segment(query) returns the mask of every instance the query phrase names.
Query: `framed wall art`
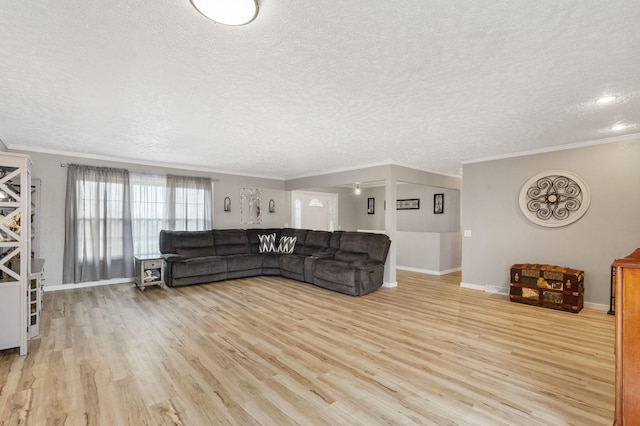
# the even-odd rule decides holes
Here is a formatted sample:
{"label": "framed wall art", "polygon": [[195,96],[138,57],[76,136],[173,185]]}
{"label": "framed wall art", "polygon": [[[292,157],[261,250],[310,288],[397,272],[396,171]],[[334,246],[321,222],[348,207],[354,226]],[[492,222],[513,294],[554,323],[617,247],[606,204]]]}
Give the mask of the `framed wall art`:
{"label": "framed wall art", "polygon": [[398,199],[396,205],[396,209],[399,210],[404,210],[419,209],[420,207],[420,199]]}
{"label": "framed wall art", "polygon": [[436,193],[438,194],[434,194],[434,214],[443,214],[444,212],[444,193]]}
{"label": "framed wall art", "polygon": [[367,209],[367,213],[370,214],[375,214],[375,198],[368,198]]}

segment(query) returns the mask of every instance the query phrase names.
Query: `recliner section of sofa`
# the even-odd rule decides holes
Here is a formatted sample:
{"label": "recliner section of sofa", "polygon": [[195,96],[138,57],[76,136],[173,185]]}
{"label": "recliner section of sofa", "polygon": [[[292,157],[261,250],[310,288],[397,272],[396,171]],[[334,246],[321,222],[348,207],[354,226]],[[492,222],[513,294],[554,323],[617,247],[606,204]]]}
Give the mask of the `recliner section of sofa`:
{"label": "recliner section of sofa", "polygon": [[[278,275],[354,296],[367,294],[379,288],[383,283],[384,265],[391,242],[387,235],[381,234],[341,231],[331,232],[289,228],[273,228],[269,229],[233,229],[202,231],[160,231],[160,250],[165,263],[165,282],[170,286],[176,286],[207,283],[230,279],[266,275]],[[260,253],[258,235],[276,234],[276,249],[281,236],[296,237],[293,253]]]}

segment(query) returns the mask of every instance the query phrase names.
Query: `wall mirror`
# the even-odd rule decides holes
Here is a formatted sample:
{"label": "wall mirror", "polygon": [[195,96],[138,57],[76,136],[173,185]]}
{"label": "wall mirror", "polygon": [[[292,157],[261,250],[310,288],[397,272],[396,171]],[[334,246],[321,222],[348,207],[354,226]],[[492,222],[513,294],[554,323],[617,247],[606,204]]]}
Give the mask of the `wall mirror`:
{"label": "wall mirror", "polygon": [[240,207],[241,223],[244,224],[262,224],[261,205],[261,190],[257,188],[242,188],[240,194],[240,199],[241,203]]}

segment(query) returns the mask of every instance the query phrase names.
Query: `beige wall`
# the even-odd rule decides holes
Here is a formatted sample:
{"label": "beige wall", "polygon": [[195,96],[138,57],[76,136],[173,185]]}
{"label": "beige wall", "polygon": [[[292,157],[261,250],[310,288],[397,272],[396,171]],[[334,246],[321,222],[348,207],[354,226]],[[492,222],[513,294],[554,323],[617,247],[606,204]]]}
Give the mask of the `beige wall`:
{"label": "beige wall", "polygon": [[[472,231],[472,237],[463,237],[462,282],[474,286],[491,286],[508,287],[510,265],[517,263],[547,263],[585,270],[585,301],[609,306],[610,266],[614,259],[627,255],[640,245],[640,140],[635,140],[562,151],[464,165],[462,229]],[[518,198],[521,187],[529,178],[540,172],[553,169],[567,170],[583,178],[591,190],[591,205],[585,215],[575,223],[559,228],[547,228],[533,224],[524,217],[519,209]]]}
{"label": "beige wall", "polygon": [[[176,174],[188,176],[203,176],[218,180],[214,185],[213,218],[215,228],[279,227],[290,222],[289,196],[284,190],[284,181],[207,172],[186,170],[137,164],[116,162],[77,157],[28,152],[32,160],[32,178],[41,178],[42,184],[40,205],[38,209],[40,221],[40,257],[45,258],[45,286],[58,286],[62,284],[62,273],[65,223],[66,169],[61,164],[72,163],[123,168],[134,171],[162,174]],[[268,213],[266,206],[263,212],[263,223],[259,225],[245,225],[240,223],[239,200],[240,189],[245,186],[261,188],[263,202],[267,203],[270,198],[276,201],[276,213]],[[225,196],[232,198],[232,212],[223,212],[223,201]]]}

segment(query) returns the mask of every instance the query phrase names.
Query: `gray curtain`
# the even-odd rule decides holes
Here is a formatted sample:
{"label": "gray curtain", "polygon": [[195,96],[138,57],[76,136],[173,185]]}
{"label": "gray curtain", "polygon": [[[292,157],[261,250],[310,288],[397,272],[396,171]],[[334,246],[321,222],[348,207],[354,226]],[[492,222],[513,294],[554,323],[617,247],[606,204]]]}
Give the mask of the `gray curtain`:
{"label": "gray curtain", "polygon": [[66,230],[64,250],[63,283],[75,283],[116,278],[129,278],[133,276],[133,247],[130,200],[129,171],[121,169],[103,168],[69,164],[67,178],[66,209]]}
{"label": "gray curtain", "polygon": [[166,212],[165,217],[167,221],[167,229],[176,230],[202,230],[211,229],[212,225],[212,215],[211,211],[212,201],[212,183],[210,178],[191,177],[181,176],[167,175],[166,198]]}

